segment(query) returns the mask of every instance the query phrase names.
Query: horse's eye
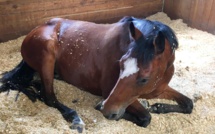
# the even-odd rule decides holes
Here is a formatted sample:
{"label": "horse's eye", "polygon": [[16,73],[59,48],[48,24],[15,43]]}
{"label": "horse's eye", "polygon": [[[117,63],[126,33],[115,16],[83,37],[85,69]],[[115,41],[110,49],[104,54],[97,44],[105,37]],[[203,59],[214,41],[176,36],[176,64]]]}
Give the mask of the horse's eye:
{"label": "horse's eye", "polygon": [[148,81],[148,79],[146,78],[138,78],[137,80],[137,84],[140,85],[145,85]]}

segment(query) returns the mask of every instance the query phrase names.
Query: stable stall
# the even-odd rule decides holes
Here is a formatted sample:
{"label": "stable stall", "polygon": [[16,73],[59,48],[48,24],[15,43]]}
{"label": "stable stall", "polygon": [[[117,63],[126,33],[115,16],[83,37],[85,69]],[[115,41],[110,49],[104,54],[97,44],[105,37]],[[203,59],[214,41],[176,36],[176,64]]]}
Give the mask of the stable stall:
{"label": "stable stall", "polygon": [[[98,23],[113,23],[125,16],[131,16],[159,21],[171,27],[175,32],[179,42],[179,47],[175,52],[175,71],[172,79],[169,85],[178,91],[192,99],[194,104],[194,108],[191,114],[170,113],[168,114],[151,114],[152,118],[150,123],[147,128],[140,127],[133,123],[122,119],[118,121],[106,119],[101,112],[94,109],[95,105],[103,99],[101,97],[93,95],[63,81],[59,80],[54,80],[54,85],[55,93],[59,101],[77,111],[86,125],[83,133],[90,134],[98,133],[99,134],[137,134],[141,133],[154,134],[180,134],[184,133],[197,134],[214,134],[215,130],[215,72],[213,67],[215,66],[215,56],[214,52],[215,48],[215,0],[120,0],[0,0],[0,73],[0,79],[3,73],[9,71],[15,67],[22,59],[20,52],[21,45],[27,33],[37,26],[44,23],[52,18],[58,17],[70,19],[90,21]],[[63,134],[68,134],[79,133],[75,130],[69,129],[71,124],[66,121],[57,109],[49,107],[39,100],[32,102],[24,93],[12,90],[9,92],[4,92],[0,93],[0,133],[9,134],[14,134],[21,133],[26,134],[31,133],[38,134],[42,133]],[[149,105],[157,102],[164,103],[175,104],[175,102],[166,100],[154,99],[149,101]]]}

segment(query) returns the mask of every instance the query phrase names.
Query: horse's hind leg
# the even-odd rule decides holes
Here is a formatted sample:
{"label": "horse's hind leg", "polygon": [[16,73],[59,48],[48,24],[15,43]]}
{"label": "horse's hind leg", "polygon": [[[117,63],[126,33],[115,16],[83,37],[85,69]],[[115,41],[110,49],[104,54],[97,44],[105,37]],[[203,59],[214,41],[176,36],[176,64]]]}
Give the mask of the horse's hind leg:
{"label": "horse's hind leg", "polygon": [[46,55],[43,59],[40,69],[38,69],[38,71],[40,75],[42,82],[44,86],[44,90],[41,90],[42,94],[43,97],[44,95],[44,102],[48,105],[56,108],[60,111],[63,116],[67,121],[72,122],[72,126],[70,126],[74,129],[76,129],[80,132],[82,132],[84,127],[84,124],[82,120],[78,115],[76,111],[64,105],[57,100],[53,89],[54,68],[55,59],[54,57],[50,55],[51,56]]}
{"label": "horse's hind leg", "polygon": [[163,93],[156,97],[156,98],[163,99],[173,100],[177,102],[179,104],[177,105],[166,104],[160,103],[156,103],[151,106],[150,111],[150,112],[155,113],[167,113],[171,112],[186,113],[188,114],[192,112],[193,107],[193,103],[191,99],[180,93],[168,86]]}

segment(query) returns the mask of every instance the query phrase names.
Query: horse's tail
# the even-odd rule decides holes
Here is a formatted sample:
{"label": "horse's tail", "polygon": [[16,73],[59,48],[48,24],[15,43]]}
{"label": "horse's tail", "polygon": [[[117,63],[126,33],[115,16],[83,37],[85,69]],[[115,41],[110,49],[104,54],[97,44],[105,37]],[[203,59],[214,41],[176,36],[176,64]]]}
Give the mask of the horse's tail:
{"label": "horse's tail", "polygon": [[16,90],[22,91],[24,87],[25,88],[28,87],[30,83],[33,79],[35,72],[31,67],[27,65],[27,63],[22,60],[15,68],[10,71],[3,74],[2,78],[0,78],[0,92],[7,91],[11,90],[9,89]]}

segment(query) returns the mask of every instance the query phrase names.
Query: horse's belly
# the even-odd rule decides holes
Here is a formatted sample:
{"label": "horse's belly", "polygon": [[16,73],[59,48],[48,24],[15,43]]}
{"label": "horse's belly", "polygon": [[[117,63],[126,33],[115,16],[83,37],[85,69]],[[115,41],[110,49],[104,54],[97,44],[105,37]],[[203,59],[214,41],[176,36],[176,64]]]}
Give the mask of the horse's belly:
{"label": "horse's belly", "polygon": [[56,66],[57,70],[56,70],[57,72],[63,80],[70,84],[71,84],[81,89],[89,92],[96,95],[102,95],[102,91],[100,86],[100,82],[101,76],[100,71],[93,68],[91,64],[89,64],[89,61],[83,62],[81,61],[85,61],[81,58],[77,59],[74,59],[74,57],[69,57],[64,60],[58,60]]}

